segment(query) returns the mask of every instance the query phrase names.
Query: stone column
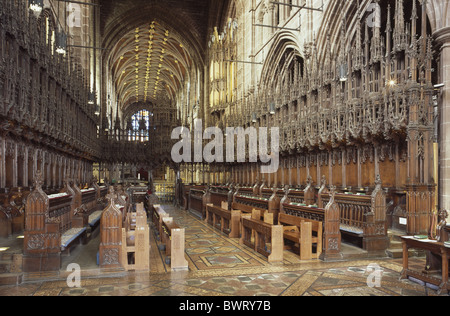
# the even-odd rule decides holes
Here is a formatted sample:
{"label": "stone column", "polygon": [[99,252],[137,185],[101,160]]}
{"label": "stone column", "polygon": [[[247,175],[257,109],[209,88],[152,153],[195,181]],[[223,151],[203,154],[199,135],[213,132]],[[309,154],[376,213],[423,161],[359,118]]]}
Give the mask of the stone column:
{"label": "stone column", "polygon": [[440,53],[440,83],[444,83],[444,87],[442,87],[438,98],[440,113],[440,137],[439,141],[440,149],[440,179],[439,183],[440,189],[440,208],[450,210],[450,27],[446,27],[436,31],[434,34],[436,41],[442,45]]}

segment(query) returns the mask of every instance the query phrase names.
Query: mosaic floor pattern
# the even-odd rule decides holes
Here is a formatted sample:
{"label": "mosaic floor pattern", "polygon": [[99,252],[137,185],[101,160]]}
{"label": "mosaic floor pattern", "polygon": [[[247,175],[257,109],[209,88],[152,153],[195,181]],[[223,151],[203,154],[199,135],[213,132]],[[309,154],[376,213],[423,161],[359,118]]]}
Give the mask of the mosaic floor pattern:
{"label": "mosaic floor pattern", "polygon": [[[71,259],[84,262],[80,288],[70,288],[65,280],[66,275],[63,270],[58,278],[53,281],[29,278],[20,286],[0,286],[0,296],[185,296],[232,297],[265,296],[432,296],[438,295],[433,290],[407,280],[399,280],[401,269],[401,259],[353,260],[342,262],[300,261],[296,255],[286,249],[284,262],[270,265],[266,259],[245,246],[239,245],[238,239],[228,239],[223,234],[209,226],[195,216],[179,209],[168,206],[164,209],[174,217],[179,226],[186,227],[186,258],[189,263],[189,271],[170,272],[162,254],[158,249],[159,242],[155,234],[151,234],[151,259],[152,267],[150,273],[121,273],[103,276],[82,250]],[[410,259],[410,266],[421,268],[425,265],[424,259]],[[91,253],[95,251],[97,246],[90,244]],[[374,266],[378,269],[374,279]]]}

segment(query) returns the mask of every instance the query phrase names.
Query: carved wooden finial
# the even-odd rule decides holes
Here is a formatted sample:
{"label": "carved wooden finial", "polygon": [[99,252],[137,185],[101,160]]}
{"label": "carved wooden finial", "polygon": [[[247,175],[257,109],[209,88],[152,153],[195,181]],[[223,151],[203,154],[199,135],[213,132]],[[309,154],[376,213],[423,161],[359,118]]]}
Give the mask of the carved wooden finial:
{"label": "carved wooden finial", "polygon": [[448,212],[447,210],[443,210],[439,212],[439,223],[437,226],[436,233],[436,237],[437,241],[443,241],[444,239],[445,229],[447,225]]}
{"label": "carved wooden finial", "polygon": [[307,187],[308,186],[312,186],[313,185],[313,181],[311,176],[309,175],[306,180]]}
{"label": "carved wooden finial", "polygon": [[439,213],[439,217],[440,221],[444,222],[445,221],[446,223],[448,216],[448,212],[447,210],[443,210]]}
{"label": "carved wooden finial", "polygon": [[43,175],[41,170],[37,170],[34,177],[33,182],[35,189],[42,189],[42,186],[44,182],[43,179]]}
{"label": "carved wooden finial", "polygon": [[325,174],[324,176],[323,174],[321,182],[322,186],[326,186],[327,182]]}
{"label": "carved wooden finial", "polygon": [[337,193],[337,190],[336,186],[332,185],[332,187],[331,185],[329,191],[330,197],[330,201],[334,201],[336,193]]}
{"label": "carved wooden finial", "polygon": [[108,195],[107,193],[106,197],[108,200],[112,200],[112,201],[114,200],[116,195],[115,196],[115,191],[113,186],[110,186],[108,190]]}
{"label": "carved wooden finial", "polygon": [[382,183],[381,176],[379,175],[376,176],[375,184],[377,187],[381,187],[382,185]]}

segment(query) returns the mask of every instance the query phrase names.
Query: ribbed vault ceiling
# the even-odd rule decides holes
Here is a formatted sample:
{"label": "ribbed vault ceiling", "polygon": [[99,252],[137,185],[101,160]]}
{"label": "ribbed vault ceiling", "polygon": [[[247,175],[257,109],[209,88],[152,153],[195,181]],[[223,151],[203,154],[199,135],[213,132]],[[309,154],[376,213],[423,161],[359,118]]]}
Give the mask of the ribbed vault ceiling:
{"label": "ribbed vault ceiling", "polygon": [[193,60],[189,51],[186,50],[185,45],[177,39],[178,35],[154,20],[136,28],[125,35],[117,42],[113,50],[110,67],[115,87],[118,94],[124,107],[137,102],[149,102],[155,99],[161,93],[168,96],[171,100],[175,98],[176,91],[182,88],[183,83],[188,75],[188,71],[193,65]]}
{"label": "ribbed vault ceiling", "polygon": [[124,112],[128,106],[138,103],[153,102],[157,99],[168,98],[173,100],[182,87],[188,82],[191,69],[203,69],[208,36],[215,25],[219,24],[228,4],[228,0],[125,0],[98,0],[100,5],[100,32],[102,40],[102,46],[107,49],[103,59],[107,61],[107,68],[120,104]]}

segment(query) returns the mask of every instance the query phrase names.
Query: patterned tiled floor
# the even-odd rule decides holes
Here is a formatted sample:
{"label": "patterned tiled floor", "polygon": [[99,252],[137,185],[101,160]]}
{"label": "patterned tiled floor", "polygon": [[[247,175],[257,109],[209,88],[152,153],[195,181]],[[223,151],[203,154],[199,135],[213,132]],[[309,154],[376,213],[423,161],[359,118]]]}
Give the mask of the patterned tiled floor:
{"label": "patterned tiled floor", "polygon": [[[56,281],[42,280],[35,276],[29,276],[21,286],[0,286],[0,296],[185,296],[231,296],[235,297],[260,296],[431,296],[438,295],[433,290],[407,280],[399,280],[401,269],[401,260],[386,259],[378,260],[355,260],[342,262],[300,261],[296,255],[286,249],[284,262],[270,265],[264,257],[254,253],[251,249],[240,245],[237,239],[229,239],[194,216],[177,208],[165,207],[166,211],[172,215],[180,226],[186,227],[186,258],[189,263],[189,271],[171,272],[158,248],[159,243],[155,235],[151,233],[151,271],[147,273],[120,273],[105,275],[96,267],[95,255],[97,248],[95,239],[88,246],[82,247],[69,258],[64,258],[63,267],[71,261],[82,265],[81,288],[70,288],[65,278],[69,274],[62,270]],[[411,259],[410,267],[423,268],[425,263],[423,259]]]}

